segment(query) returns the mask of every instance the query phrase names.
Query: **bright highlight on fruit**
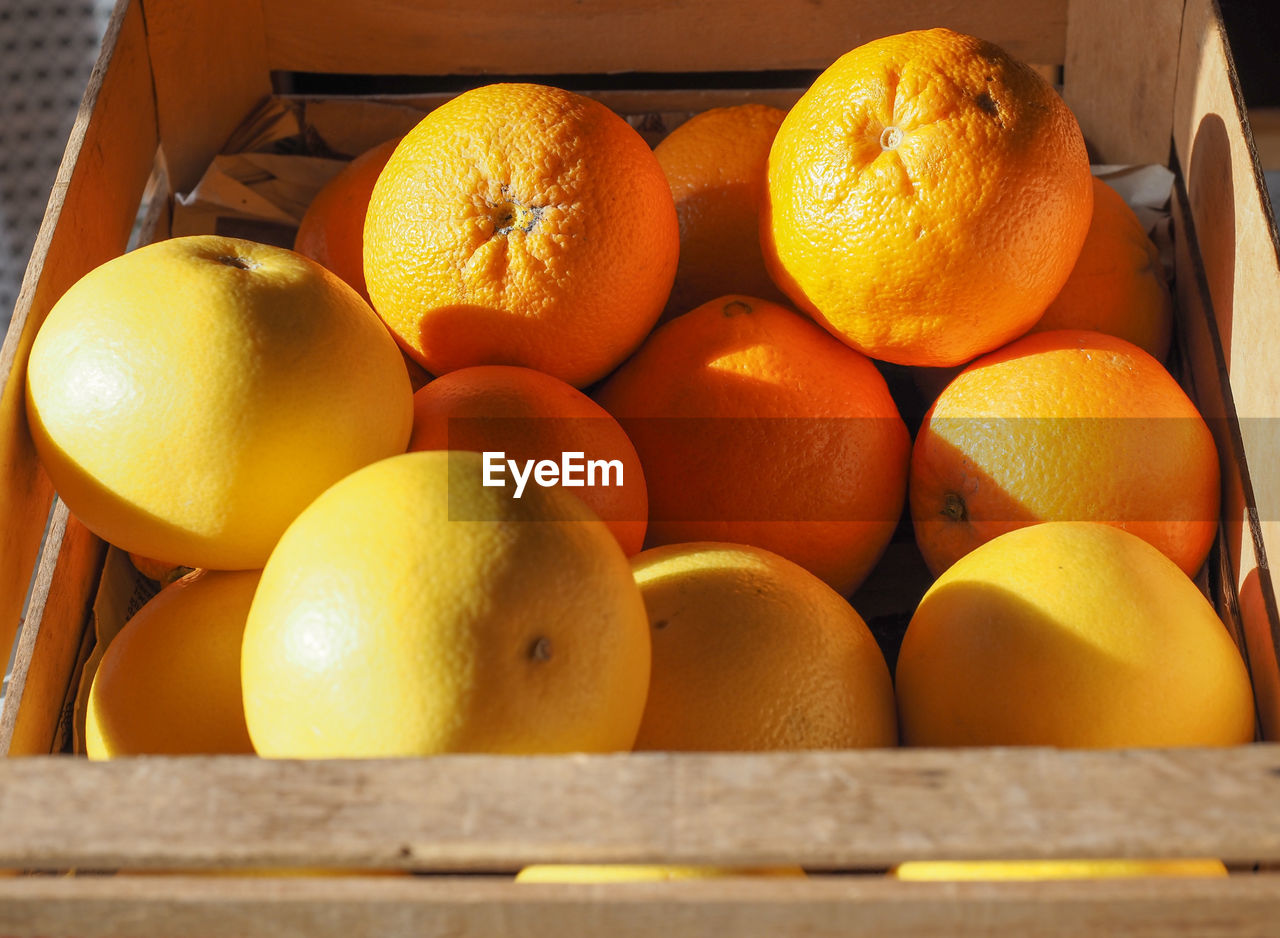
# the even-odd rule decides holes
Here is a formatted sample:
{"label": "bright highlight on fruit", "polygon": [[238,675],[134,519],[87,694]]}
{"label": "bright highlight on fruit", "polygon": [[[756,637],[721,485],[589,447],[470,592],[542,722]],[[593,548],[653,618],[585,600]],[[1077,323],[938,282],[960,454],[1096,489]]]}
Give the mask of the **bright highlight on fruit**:
{"label": "bright highlight on fruit", "polygon": [[1217,859],[1069,859],[1065,860],[987,861],[914,861],[900,864],[891,873],[896,879],[916,881],[1027,881],[1105,879],[1139,877],[1224,877],[1229,875],[1225,865]]}
{"label": "bright highlight on fruit", "polygon": [[152,244],[111,260],[82,278],[58,300],[35,338],[27,373],[27,412],[37,452],[60,496],[87,527],[121,549],[161,561],[198,568],[259,569],[286,526],[319,493],[349,473],[373,461],[404,451],[411,427],[412,395],[406,370],[394,343],[368,305],[347,285],[314,262],[282,248],[215,236],[195,236]]}

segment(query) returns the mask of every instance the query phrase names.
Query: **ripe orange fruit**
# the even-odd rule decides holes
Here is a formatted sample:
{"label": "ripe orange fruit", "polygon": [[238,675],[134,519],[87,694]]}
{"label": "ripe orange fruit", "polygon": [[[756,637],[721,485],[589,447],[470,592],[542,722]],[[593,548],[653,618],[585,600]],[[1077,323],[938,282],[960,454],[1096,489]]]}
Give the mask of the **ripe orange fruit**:
{"label": "ripe orange fruit", "polygon": [[225,572],[196,571],[170,584],[139,610],[110,643],[93,678],[86,711],[86,751],[91,760],[148,754],[253,753],[245,723],[240,684],[240,648],[248,612],[259,578],[259,571]]}
{"label": "ripe orange fruit", "polygon": [[853,590],[876,563],[896,528],[904,497],[910,438],[885,382],[872,363],[796,313],[774,303],[743,296],[723,296],[667,323],[599,390],[598,401],[621,422],[640,454],[650,497],[649,546],[703,540],[748,544],[768,549],[807,568],[843,594]]}
{"label": "ripe orange fruit", "polygon": [[332,483],[369,462],[404,451],[412,425],[412,393],[401,357],[382,323],[355,291],[315,262],[286,249],[218,236],[194,236],[155,243],[111,260],[83,277],[55,303],[34,342],[27,374],[27,411],[36,449],[54,486],[73,512],[95,533],[122,549],[161,561],[198,568],[258,569],[296,513]]}
{"label": "ripe orange fruit", "polygon": [[663,318],[680,315],[723,294],[744,294],[782,302],[786,301],[765,270],[760,246],[759,219],[770,146],[786,112],[760,103],[706,110],[677,127],[653,149],[672,189],[680,230],[679,265]]}
{"label": "ripe orange fruit", "polygon": [[895,681],[903,744],[927,746],[1026,745],[1099,748],[1245,744],[1254,739],[1255,708],[1248,674],[1237,646],[1197,586],[1160,552],[1136,536],[1109,525],[1084,522],[1050,522],[1013,531],[984,544],[955,563],[926,592],[908,626],[899,652]]}
{"label": "ripe orange fruit", "polygon": [[908,365],[953,366],[1006,343],[1027,331],[1063,286],[1083,244],[1091,215],[1092,185],[1084,140],[1073,115],[1045,79],[992,44],[943,29],[904,33],[870,42],[844,55],[818,78],[784,119],[771,150],[761,232],[765,261],[774,280],[795,303],[846,342],[873,357]]}
{"label": "ripe orange fruit", "polygon": [[[586,395],[558,379],[530,369],[511,366],[475,366],[438,378],[414,394],[414,424],[409,451],[444,450],[492,451],[505,453],[505,460],[515,460],[523,473],[528,460],[550,460],[560,466],[564,453],[577,453],[580,461],[617,461],[621,466],[621,485],[610,468],[608,475],[592,471],[590,481],[583,470],[576,486],[566,486],[561,478],[558,486],[579,497],[607,524],[628,557],[642,550],[647,521],[648,503],[643,471],[634,447],[616,420]],[[500,476],[512,494],[516,487],[513,472],[504,461],[497,462],[505,467]],[[530,475],[525,492],[536,486],[535,478]]]}
{"label": "ripe orange fruit", "polygon": [[694,543],[655,548],[634,557],[633,567],[651,623],[653,658],[649,694],[635,749],[705,751],[883,747],[898,744],[894,696],[886,661],[864,621],[846,600],[805,569],[765,550],[732,544]]}
{"label": "ripe orange fruit", "polygon": [[1122,337],[1140,347],[1162,362],[1168,353],[1172,330],[1173,305],[1158,252],[1135,213],[1115,190],[1095,176],[1092,220],[1080,256],[1061,290],[1030,331],[1037,332],[1065,329],[1088,329]]}
{"label": "ripe orange fruit", "polygon": [[1008,530],[1048,520],[1100,521],[1122,527],[1155,545],[1190,575],[1204,562],[1216,532],[1219,498],[1219,467],[1214,439],[1194,405],[1162,365],[1145,352],[1124,340],[1094,332],[1065,330],[1031,335],[974,362],[946,387],[925,416],[912,455],[910,501],[918,546],[935,575],[981,544]]}
{"label": "ripe orange fruit", "polygon": [[267,564],[249,613],[241,655],[246,722],[255,747],[261,755],[290,758],[372,757],[466,751],[514,753],[629,750],[644,709],[650,665],[648,622],[629,564],[610,531],[577,499],[557,489],[535,489],[514,500],[506,490],[482,486],[482,460],[476,453],[419,452],[393,457],[355,472],[322,494],[289,527]]}
{"label": "ripe orange fruit", "polygon": [[294,250],[311,258],[339,276],[365,298],[369,299],[363,268],[363,230],[370,196],[378,177],[398,142],[398,138],[383,143],[358,156],[322,188],[313,199],[302,219],[295,237]]}
{"label": "ripe orange fruit", "polygon": [[431,373],[438,375],[477,364],[527,365],[581,387],[605,375],[629,354],[652,328],[669,294],[677,264],[678,228],[670,189],[653,153],[636,131],[602,104],[571,92],[533,84],[494,84],[462,94],[430,113],[402,140],[376,183],[367,214],[364,243],[365,274],[374,306],[406,349]]}

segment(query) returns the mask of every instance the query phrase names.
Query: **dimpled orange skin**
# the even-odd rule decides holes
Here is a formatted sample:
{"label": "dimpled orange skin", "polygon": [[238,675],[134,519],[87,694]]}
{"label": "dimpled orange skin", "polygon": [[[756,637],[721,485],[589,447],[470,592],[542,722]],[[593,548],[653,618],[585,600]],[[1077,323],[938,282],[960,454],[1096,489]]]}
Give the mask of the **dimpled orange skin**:
{"label": "dimpled orange skin", "polygon": [[1092,186],[1084,141],[1074,116],[1043,78],[990,43],[943,29],[903,33],[868,43],[842,56],[816,80],[784,119],[769,156],[767,195],[761,218],[762,247],[772,278],[794,302],[844,341],[875,358],[907,365],[957,365],[1026,333],[1063,286],[1082,246],[1092,212]]}
{"label": "dimpled orange skin", "polygon": [[872,363],[790,309],[755,298],[726,295],[667,323],[602,387],[596,399],[622,423],[640,455],[648,487],[650,512],[647,546],[705,540],[747,544],[767,549],[803,566],[843,594],[854,590],[876,563],[896,528],[904,498],[910,438],[885,382]]}
{"label": "dimpled orange skin", "polygon": [[785,303],[785,298],[766,272],[759,239],[759,212],[764,193],[768,152],[786,111],[755,103],[703,111],[675,129],[653,149],[671,186],[680,227],[680,253],[676,279],[662,318],[671,318],[719,296],[732,293],[745,294]]}
{"label": "dimpled orange skin", "polygon": [[383,143],[358,156],[322,188],[313,199],[302,219],[295,237],[294,250],[312,258],[340,277],[365,298],[369,299],[363,269],[363,229],[370,196],[378,177],[398,143],[398,138]]}
{"label": "dimpled orange skin", "polygon": [[945,389],[928,412],[916,439],[911,466],[910,503],[917,541],[927,565],[937,575],[972,550],[1002,533],[1040,521],[1099,521],[1121,527],[1154,545],[1190,576],[1202,566],[1216,532],[1219,501],[1219,465],[1213,437],[1196,408],[1162,365],[1141,349],[1121,339],[1094,332],[1065,330],[1031,335],[974,362]]}
{"label": "dimpled orange skin", "polygon": [[401,141],[375,186],[365,224],[364,268],[373,305],[409,353],[433,375],[481,364],[521,365],[544,371],[579,387],[607,374],[640,343],[656,322],[670,291],[677,264],[679,233],[671,191],[656,159],[640,135],[604,105],[568,91],[534,84],[495,84],[464,93],[432,112]]}
{"label": "dimpled orange skin", "polygon": [[1157,248],[1148,236],[1138,217],[1113,188],[1094,176],[1094,207],[1090,227],[1080,255],[1065,285],[1030,331],[1041,332],[1062,329],[1088,329],[1118,336],[1141,347],[1161,362],[1167,356],[1172,334],[1173,304]]}
{"label": "dimpled orange skin", "polygon": [[[580,452],[583,460],[618,460],[623,466],[623,484],[561,487],[580,498],[610,527],[627,557],[638,553],[644,544],[648,508],[646,486],[638,454],[618,422],[589,397],[561,380],[531,369],[509,366],[475,366],[440,377],[414,394],[414,425],[408,451],[443,450],[500,451],[523,466],[527,460],[550,460],[560,465],[563,452]],[[513,485],[509,467],[501,476]]]}

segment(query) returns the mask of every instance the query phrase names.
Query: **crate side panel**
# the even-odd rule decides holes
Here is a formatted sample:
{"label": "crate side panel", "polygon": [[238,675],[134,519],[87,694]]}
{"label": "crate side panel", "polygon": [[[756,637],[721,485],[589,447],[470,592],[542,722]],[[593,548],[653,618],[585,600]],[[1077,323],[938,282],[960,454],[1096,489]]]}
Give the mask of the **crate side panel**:
{"label": "crate side panel", "polygon": [[3,394],[0,398],[0,531],[0,653],[7,662],[33,572],[53,496],[52,488],[36,459],[25,416],[25,376],[27,359],[37,330],[55,301],[83,274],[125,250],[140,198],[153,164],[157,138],[150,69],[140,8],[136,2],[122,2],[114,13],[64,155],[0,357]]}
{"label": "crate side panel", "polygon": [[1063,96],[1079,120],[1095,162],[1112,163],[1164,164],[1168,162],[1183,5],[1181,0],[1070,0],[1068,7],[1066,58],[1063,71]]}
{"label": "crate side panel", "polygon": [[1280,876],[1261,874],[1213,878],[1136,878],[1089,882],[902,882],[883,876],[733,878],[651,883],[529,884],[491,877],[284,878],[274,881],[248,877],[63,877],[0,881],[0,927],[9,937],[74,934],[86,938],[127,935],[142,938],[198,934],[207,938],[261,938],[377,935],[381,938],[474,938],[590,936],[621,938],[733,935],[737,938],[774,938],[779,935],[906,936],[968,934],[981,921],[981,935],[1049,938],[1101,934],[1201,938],[1270,934],[1280,910]]}
{"label": "crate side panel", "polygon": [[[147,33],[153,70],[160,137],[171,181],[177,192],[190,189],[229,136],[262,98],[272,93],[267,65],[261,0],[221,0],[217,2],[174,3],[163,0],[144,0]],[[299,23],[317,24],[300,9],[293,25],[296,30]],[[342,47],[341,34],[329,33],[326,39]],[[361,6],[350,5],[352,15]]]}
{"label": "crate side panel", "polygon": [[[1276,613],[1276,582],[1268,560],[1280,552],[1280,368],[1280,244],[1219,12],[1213,0],[1187,0],[1174,111],[1174,144],[1182,171],[1221,362],[1226,397],[1232,402],[1247,479],[1245,522],[1238,537],[1253,539],[1251,561],[1243,544],[1232,545],[1246,559],[1237,570],[1241,611],[1255,617],[1255,637],[1259,617],[1267,617],[1274,647],[1280,639],[1280,619]],[[1278,733],[1274,714],[1268,721],[1268,736]]]}
{"label": "crate side panel", "polygon": [[534,862],[726,864],[753,866],[799,864],[811,869],[875,868],[914,858],[1218,857],[1230,862],[1280,861],[1280,745],[1257,744],[1229,749],[1097,751],[1022,749],[823,751],[756,754],[627,753],[610,756],[448,756],[420,759],[293,761],[230,756],[133,758],[91,763],[59,756],[0,761],[0,869],[223,869],[277,867],[509,871]]}
{"label": "crate side panel", "polygon": [[64,707],[73,672],[83,645],[86,616],[106,545],[72,516],[60,499],[55,504],[32,595],[27,619],[31,625],[23,630],[17,649],[5,712],[0,718],[0,754],[13,756],[50,753],[64,717]]}
{"label": "crate side panel", "polygon": [[1226,568],[1222,576],[1224,595],[1218,596],[1218,610],[1226,622],[1238,618],[1264,739],[1280,739],[1280,668],[1271,623],[1275,618],[1274,601],[1263,596],[1260,574],[1260,537],[1250,513],[1252,483],[1231,392],[1230,382],[1200,255],[1200,245],[1183,186],[1179,184],[1173,200],[1173,215],[1176,231],[1176,285],[1179,311],[1179,341],[1188,361],[1198,406],[1214,435],[1222,470],[1222,536],[1219,542]]}
{"label": "crate side panel", "polygon": [[1054,66],[1064,61],[1067,0],[1023,0],[1014,6],[997,0],[945,5],[943,14],[934,0],[911,0],[881,5],[765,0],[714,0],[698,3],[657,0],[616,0],[608,3],[555,0],[520,9],[503,0],[476,0],[461,4],[406,4],[400,0],[376,0],[355,4],[340,0],[264,0],[268,57],[271,69],[309,72],[408,75],[663,72],[825,68],[840,55],[867,40],[911,29],[945,26],[992,40],[1026,61]]}

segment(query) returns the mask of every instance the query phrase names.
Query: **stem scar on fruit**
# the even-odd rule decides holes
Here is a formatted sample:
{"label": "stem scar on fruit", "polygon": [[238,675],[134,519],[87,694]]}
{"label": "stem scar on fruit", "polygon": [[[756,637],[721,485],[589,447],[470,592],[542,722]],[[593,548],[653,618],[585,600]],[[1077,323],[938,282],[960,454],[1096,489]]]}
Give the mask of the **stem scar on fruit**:
{"label": "stem scar on fruit", "polygon": [[740,300],[734,300],[722,306],[722,313],[726,318],[730,318],[736,315],[753,312],[752,305]]}
{"label": "stem scar on fruit", "polygon": [[944,505],[940,513],[949,520],[959,522],[967,520],[967,512],[965,503],[962,496],[955,492],[947,492],[944,497]]}
{"label": "stem scar on fruit", "polygon": [[548,661],[551,657],[551,645],[549,639],[544,636],[539,636],[529,645],[528,655],[529,659],[535,661]]}
{"label": "stem scar on fruit", "polygon": [[245,258],[236,256],[218,256],[215,261],[224,265],[243,270],[249,270],[254,269],[257,265]]}

